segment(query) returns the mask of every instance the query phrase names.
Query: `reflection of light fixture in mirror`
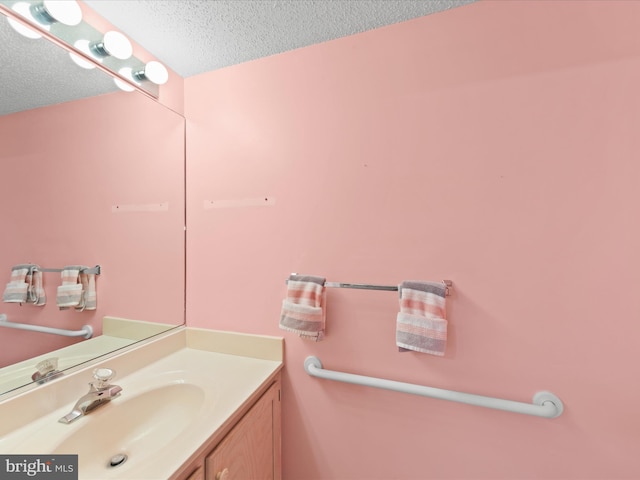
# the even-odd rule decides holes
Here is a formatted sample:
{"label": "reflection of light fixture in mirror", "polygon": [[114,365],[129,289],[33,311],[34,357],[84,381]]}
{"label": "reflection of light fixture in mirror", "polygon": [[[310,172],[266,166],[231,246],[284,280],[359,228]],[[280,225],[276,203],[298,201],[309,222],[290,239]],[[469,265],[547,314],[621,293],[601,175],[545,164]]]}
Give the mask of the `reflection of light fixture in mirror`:
{"label": "reflection of light fixture in mirror", "polygon": [[[160,86],[168,81],[168,71],[160,62],[152,61],[145,65],[142,69],[135,71],[130,67],[126,67],[119,69],[118,73],[127,79],[131,80],[134,84],[139,85],[141,81],[147,80]],[[117,78],[113,78],[115,83],[122,90],[129,92],[134,90],[133,86]]]}
{"label": "reflection of light fixture in mirror", "polygon": [[32,5],[30,9],[33,18],[39,23],[44,25],[48,30],[48,26],[57,22],[70,26],[78,25],[82,19],[82,11],[76,0],[46,0],[42,2]]}
{"label": "reflection of light fixture in mirror", "polygon": [[141,81],[146,80],[158,85],[164,85],[168,80],[168,72],[162,63],[155,61],[151,61],[147,63],[143,69],[132,73],[133,79]]}
{"label": "reflection of light fixture in mirror", "polygon": [[[78,25],[82,19],[82,12],[78,3],[74,0],[46,0],[43,2],[31,5],[25,2],[19,2],[13,5],[12,9],[26,19],[38,24],[44,29],[49,31],[52,24],[58,22],[70,26]],[[20,23],[13,19],[8,18],[9,24],[20,34],[28,38],[41,38],[41,35],[36,31]]]}
{"label": "reflection of light fixture in mirror", "polygon": [[6,14],[12,27],[24,36],[31,38],[40,38],[44,37],[62,45],[67,44],[67,52],[75,64],[86,69],[98,68],[113,75],[117,71],[119,76],[114,80],[119,88],[128,91],[138,90],[156,99],[159,97],[159,86],[169,82],[169,72],[163,64],[155,60],[145,63],[133,55],[133,46],[126,36],[116,30],[103,33],[82,18],[82,10],[77,0],[39,0],[17,1],[10,7],[1,4],[9,4],[15,1],[0,0],[0,10]]}
{"label": "reflection of light fixture in mirror", "polygon": [[123,60],[127,59],[132,56],[133,51],[132,46],[128,39],[121,33],[114,31],[110,31],[105,33],[102,41],[96,42],[89,45],[91,52],[99,57],[113,56],[118,59]]}
{"label": "reflection of light fixture in mirror", "polygon": [[[21,23],[14,19],[7,17],[7,20],[11,27],[18,33],[25,37],[33,39],[37,39],[43,37],[37,31]],[[19,2],[13,5],[12,9],[23,17],[35,21],[32,16],[30,10],[30,5],[24,2]]]}
{"label": "reflection of light fixture in mirror", "polygon": [[[92,69],[96,67],[94,64],[78,55],[71,52],[68,53],[70,57],[74,63],[82,68],[87,69]],[[89,45],[89,41],[84,39],[80,39],[74,43],[74,47],[86,54],[93,57],[90,50]]]}
{"label": "reflection of light fixture in mirror", "polygon": [[[135,90],[134,87],[125,82],[118,78],[114,77],[114,82],[118,88],[126,92],[131,92]],[[132,69],[128,67],[120,69],[118,73],[124,77],[132,80]]]}

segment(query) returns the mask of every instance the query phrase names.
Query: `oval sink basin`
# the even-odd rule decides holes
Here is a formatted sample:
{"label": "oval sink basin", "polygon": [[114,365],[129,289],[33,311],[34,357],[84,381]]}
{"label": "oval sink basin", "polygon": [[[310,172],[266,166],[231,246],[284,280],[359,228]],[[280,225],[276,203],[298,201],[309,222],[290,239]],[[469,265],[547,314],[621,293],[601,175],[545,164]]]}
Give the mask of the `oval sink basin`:
{"label": "oval sink basin", "polygon": [[[70,412],[77,400],[87,393],[86,381],[91,379],[90,367],[62,377],[0,404],[0,451],[4,454],[65,454],[78,455],[78,480],[162,480],[174,473],[234,415],[259,387],[282,365],[281,360],[269,360],[179,346],[185,340],[183,331],[159,340],[169,351],[154,361],[147,362],[163,350],[152,344],[116,357],[100,366],[129,372],[113,382],[123,388],[120,396],[68,424],[59,422],[60,418]],[[129,358],[144,365],[135,369],[128,366]]]}
{"label": "oval sink basin", "polygon": [[55,447],[54,454],[78,454],[79,472],[88,478],[99,478],[105,474],[105,470],[122,470],[126,463],[115,467],[109,466],[109,462],[115,455],[124,454],[137,463],[174,439],[196,419],[205,402],[205,391],[198,386],[186,383],[176,383],[154,388],[127,399],[124,392],[121,396],[78,420],[82,425]]}

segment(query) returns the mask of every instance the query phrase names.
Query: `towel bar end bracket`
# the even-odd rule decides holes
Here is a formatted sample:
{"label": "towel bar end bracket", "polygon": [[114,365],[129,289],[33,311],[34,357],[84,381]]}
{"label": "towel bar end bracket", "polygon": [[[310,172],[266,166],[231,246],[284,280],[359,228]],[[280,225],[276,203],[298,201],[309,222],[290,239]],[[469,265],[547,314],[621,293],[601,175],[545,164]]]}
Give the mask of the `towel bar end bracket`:
{"label": "towel bar end bracket", "polygon": [[314,356],[309,356],[305,359],[304,364],[304,368],[306,372],[310,372],[310,367],[312,366],[319,369],[322,369],[322,364],[319,358]]}
{"label": "towel bar end bracket", "polygon": [[556,407],[557,413],[549,418],[554,418],[558,417],[563,413],[564,407],[562,402],[559,397],[552,393],[548,391],[540,391],[534,395],[532,403],[535,405],[543,406],[545,403],[550,402]]}
{"label": "towel bar end bracket", "polygon": [[85,325],[80,329],[86,333],[83,335],[83,338],[88,339],[92,338],[93,334],[93,328],[89,325]]}

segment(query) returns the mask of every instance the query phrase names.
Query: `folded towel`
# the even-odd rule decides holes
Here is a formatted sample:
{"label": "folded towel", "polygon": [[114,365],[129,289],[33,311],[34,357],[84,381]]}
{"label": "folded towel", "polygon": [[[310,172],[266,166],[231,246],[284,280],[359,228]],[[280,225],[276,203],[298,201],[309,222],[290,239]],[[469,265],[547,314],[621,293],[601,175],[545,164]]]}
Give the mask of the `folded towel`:
{"label": "folded towel", "polygon": [[27,302],[29,285],[26,281],[27,280],[27,276],[30,271],[31,266],[27,264],[22,264],[12,267],[10,282],[6,286],[3,296],[3,301],[9,303],[23,303]]}
{"label": "folded towel", "polygon": [[32,265],[27,276],[27,282],[29,286],[28,291],[28,296],[27,301],[37,306],[44,306],[46,303],[46,295],[43,286],[42,273],[37,265]]}
{"label": "folded towel", "polygon": [[80,311],[85,310],[96,310],[97,306],[96,283],[96,273],[85,273],[81,271],[79,275],[81,286],[82,284],[83,292],[81,302],[75,308]]}
{"label": "folded towel", "polygon": [[325,278],[305,275],[291,275],[287,283],[287,298],[283,300],[279,328],[298,334],[301,338],[319,341],[324,338],[325,322]]}
{"label": "folded towel", "polygon": [[400,351],[411,350],[440,356],[444,356],[447,337],[447,324],[445,308],[446,284],[435,282],[404,281],[400,284],[398,289],[400,294],[400,311],[397,316],[396,335],[396,343]]}
{"label": "folded towel", "polygon": [[80,305],[83,299],[83,288],[81,283],[78,283],[80,270],[85,267],[76,265],[77,266],[64,266],[61,274],[62,284],[57,287],[57,294],[56,298],[57,304],[60,309],[65,309],[71,307],[76,307]]}

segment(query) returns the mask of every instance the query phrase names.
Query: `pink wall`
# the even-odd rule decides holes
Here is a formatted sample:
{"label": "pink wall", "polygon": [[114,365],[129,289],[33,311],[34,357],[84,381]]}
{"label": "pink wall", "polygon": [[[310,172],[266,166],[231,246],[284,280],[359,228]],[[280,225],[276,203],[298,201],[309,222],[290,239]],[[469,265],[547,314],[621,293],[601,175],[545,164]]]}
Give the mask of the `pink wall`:
{"label": "pink wall", "polygon": [[[69,264],[101,265],[104,271],[97,279],[98,308],[94,311],[59,311],[56,305],[56,289],[60,282],[60,273],[44,273],[47,305],[43,307],[2,303],[0,310],[13,321],[76,329],[88,322],[100,334],[102,317],[106,315],[174,324],[182,323],[184,315],[184,181],[184,119],[140,94],[116,93],[0,117],[0,161],[2,168],[0,179],[0,216],[2,220],[3,238],[0,250],[0,271],[6,275],[4,284],[9,281],[12,265],[33,262],[45,267],[59,268]],[[76,340],[39,333],[1,329],[0,367],[66,345]],[[111,213],[114,205],[148,205],[165,202],[169,210],[155,212]]]}
{"label": "pink wall", "polygon": [[[635,225],[640,197],[637,181],[640,175],[640,2],[484,2],[190,78],[186,80],[187,152],[187,325],[286,337],[286,368],[284,386],[284,474],[287,479],[392,479],[639,478],[638,446],[640,389],[636,386],[640,303],[640,230]],[[444,359],[416,353],[398,353],[394,343],[396,293],[330,289],[326,339],[316,345],[277,329],[286,276],[292,271],[326,276],[329,280],[394,284],[404,279],[454,280],[454,295],[448,299],[449,345]],[[524,401],[540,390],[552,390],[566,403],[563,417],[549,420],[315,379],[303,373],[304,358],[318,354],[327,368]],[[265,197],[271,206],[228,206]],[[204,208],[212,200],[230,200],[227,208]]]}

